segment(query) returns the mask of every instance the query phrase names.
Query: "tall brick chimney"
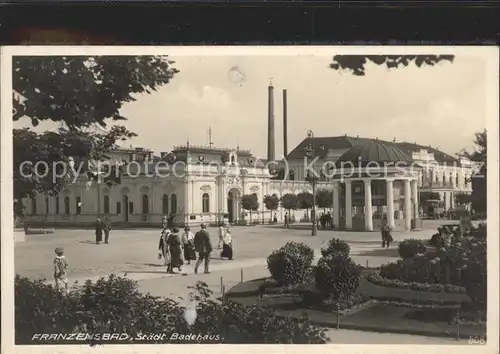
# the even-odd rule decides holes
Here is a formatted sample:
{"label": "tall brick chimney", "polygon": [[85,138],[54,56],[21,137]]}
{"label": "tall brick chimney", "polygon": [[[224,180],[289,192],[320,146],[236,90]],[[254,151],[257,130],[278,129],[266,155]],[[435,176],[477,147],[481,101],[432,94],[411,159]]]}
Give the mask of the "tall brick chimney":
{"label": "tall brick chimney", "polygon": [[274,116],[274,88],[271,82],[268,88],[268,145],[267,149],[268,155],[268,161],[272,161],[275,160],[275,139]]}

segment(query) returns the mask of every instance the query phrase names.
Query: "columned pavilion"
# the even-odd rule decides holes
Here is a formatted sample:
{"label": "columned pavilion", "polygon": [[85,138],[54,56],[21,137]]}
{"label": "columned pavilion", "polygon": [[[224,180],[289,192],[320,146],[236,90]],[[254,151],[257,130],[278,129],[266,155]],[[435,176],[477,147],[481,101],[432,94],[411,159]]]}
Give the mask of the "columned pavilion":
{"label": "columned pavilion", "polygon": [[333,223],[338,229],[371,231],[379,229],[385,217],[391,228],[409,230],[419,228],[418,187],[418,177],[421,169],[412,163],[411,159],[398,148],[375,141],[368,141],[367,143],[353,148],[344,153],[335,163],[336,170],[333,179]]}

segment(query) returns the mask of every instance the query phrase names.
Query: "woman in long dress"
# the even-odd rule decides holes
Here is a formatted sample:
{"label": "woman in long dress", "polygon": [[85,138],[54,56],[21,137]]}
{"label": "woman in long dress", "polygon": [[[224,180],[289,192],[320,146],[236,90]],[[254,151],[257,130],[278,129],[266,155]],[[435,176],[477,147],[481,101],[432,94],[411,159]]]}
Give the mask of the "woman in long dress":
{"label": "woman in long dress", "polygon": [[192,262],[190,261],[195,261],[196,259],[196,255],[194,247],[194,236],[193,232],[191,232],[189,227],[185,227],[185,231],[182,238],[182,241],[184,253],[184,260],[186,260],[188,265]]}
{"label": "woman in long dress", "polygon": [[164,265],[166,268],[166,272],[171,272],[171,268],[170,266],[171,262],[171,258],[168,243],[171,233],[170,229],[164,228],[162,231],[159,243],[159,250],[158,257],[160,260],[163,256],[164,261]]}
{"label": "woman in long dress", "polygon": [[181,239],[179,235],[179,230],[175,227],[173,227],[172,232],[169,237],[167,241],[171,258],[170,263],[170,272],[173,273],[173,268],[178,268],[179,271],[181,271],[183,263],[182,251],[181,246]]}
{"label": "woman in long dress", "polygon": [[228,258],[228,260],[232,260],[233,258],[233,248],[231,230],[232,229],[228,228],[225,233],[223,240],[223,249],[221,253],[221,258]]}

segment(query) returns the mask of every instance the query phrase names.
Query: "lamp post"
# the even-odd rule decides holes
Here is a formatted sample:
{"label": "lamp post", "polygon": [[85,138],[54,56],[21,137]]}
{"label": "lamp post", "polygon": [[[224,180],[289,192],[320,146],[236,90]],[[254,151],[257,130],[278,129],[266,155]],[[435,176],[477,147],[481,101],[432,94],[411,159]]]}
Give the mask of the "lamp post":
{"label": "lamp post", "polygon": [[309,143],[304,149],[307,157],[313,158],[313,173],[310,174],[308,170],[307,173],[306,180],[311,183],[312,187],[313,200],[312,215],[312,226],[311,235],[316,237],[317,233],[316,212],[316,184],[318,180],[314,167],[315,152],[314,139],[314,134],[310,129],[307,133],[307,138],[309,139]]}

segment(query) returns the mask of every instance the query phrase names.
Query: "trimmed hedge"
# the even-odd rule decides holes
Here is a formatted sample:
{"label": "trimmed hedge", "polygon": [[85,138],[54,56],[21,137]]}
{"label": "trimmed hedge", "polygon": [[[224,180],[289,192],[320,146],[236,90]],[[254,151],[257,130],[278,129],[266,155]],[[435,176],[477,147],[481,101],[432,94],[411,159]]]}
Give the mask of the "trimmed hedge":
{"label": "trimmed hedge", "polygon": [[325,249],[321,249],[321,253],[323,257],[338,253],[344,256],[344,257],[348,257],[350,253],[350,247],[346,241],[341,240],[337,238],[332,238],[328,243],[326,248]]}
{"label": "trimmed hedge", "polygon": [[289,242],[279,249],[272,252],[267,259],[267,267],[272,277],[282,286],[287,286],[299,284],[306,280],[311,270],[312,262],[314,258],[314,250],[303,243]]}
{"label": "trimmed hedge", "polygon": [[[137,282],[112,275],[108,279],[102,278],[94,283],[88,281],[81,287],[73,291],[66,297],[62,296],[50,285],[17,276],[15,280],[15,328],[16,344],[32,344],[31,337],[36,333],[84,333],[93,334],[114,333],[129,334],[129,343],[197,343],[197,341],[182,339],[171,340],[171,334],[176,333],[183,335],[198,333],[212,338],[211,343],[221,343],[322,344],[328,341],[325,335],[325,330],[310,324],[306,317],[300,319],[284,318],[271,309],[255,305],[246,307],[232,302],[219,303],[209,299],[212,294],[205,283],[200,282],[192,288],[196,302],[196,317],[190,327],[184,318],[186,307],[173,300],[141,294],[137,287]],[[159,336],[146,341],[134,339],[141,333],[154,334],[163,334],[163,340]],[[88,344],[100,344],[94,338]]]}
{"label": "trimmed hedge", "polygon": [[464,287],[447,284],[448,285],[411,282],[406,282],[396,279],[388,279],[377,273],[367,275],[367,280],[374,284],[387,287],[407,289],[415,290],[420,291],[425,291],[438,293],[442,292],[447,293],[466,293],[467,291]]}
{"label": "trimmed hedge", "polygon": [[426,246],[424,242],[420,240],[414,239],[406,239],[399,244],[398,249],[400,257],[404,259],[412,258],[416,256],[418,254],[422,254],[426,252]]}
{"label": "trimmed hedge", "polygon": [[315,280],[317,289],[321,291],[323,294],[331,296],[334,299],[344,299],[356,292],[359,284],[361,273],[361,267],[354,262],[351,258],[339,253],[335,253],[319,259],[317,266],[315,268]]}

